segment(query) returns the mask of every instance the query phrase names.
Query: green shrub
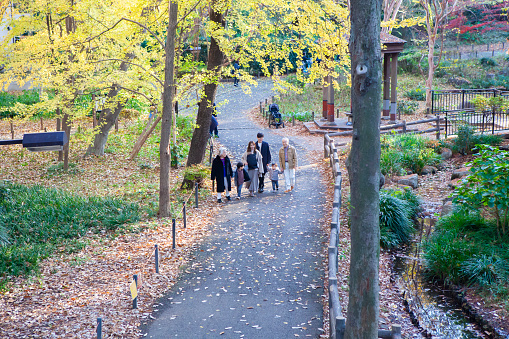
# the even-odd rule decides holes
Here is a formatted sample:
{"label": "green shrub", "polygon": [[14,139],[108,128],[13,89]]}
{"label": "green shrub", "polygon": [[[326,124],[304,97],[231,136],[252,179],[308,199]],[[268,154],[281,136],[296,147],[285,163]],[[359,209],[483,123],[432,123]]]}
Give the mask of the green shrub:
{"label": "green shrub", "polygon": [[497,66],[497,62],[493,59],[488,57],[483,57],[479,59],[480,66],[481,65],[487,67],[492,67]]}
{"label": "green shrub", "polygon": [[13,94],[6,92],[0,92],[0,119],[5,118],[9,118],[17,115],[9,109],[12,107],[18,102],[27,105],[32,105],[39,102],[39,90],[24,90],[19,94]]}
{"label": "green shrub", "polygon": [[408,115],[414,114],[418,107],[419,106],[417,102],[413,101],[400,101],[398,104],[398,109],[401,114]]}
{"label": "green shrub", "polygon": [[498,145],[502,141],[501,137],[496,135],[482,134],[476,134],[476,129],[472,126],[467,124],[463,124],[458,126],[457,137],[452,145],[451,150],[456,153],[467,154],[472,154],[476,145],[484,144],[489,145]]}
{"label": "green shrub", "polygon": [[463,184],[459,186],[453,194],[454,202],[462,204],[477,211],[480,207],[496,220],[498,236],[504,236],[508,230],[509,224],[509,152],[500,150],[496,147],[484,145],[477,145],[480,151],[477,157],[466,165],[471,166],[470,175],[463,179]]}
{"label": "green shrub", "polygon": [[408,169],[414,173],[419,173],[425,165],[437,165],[441,160],[440,156],[429,145],[429,139],[415,134],[399,134],[401,135],[385,136],[381,138],[381,159],[380,166],[382,174],[402,174]]}
{"label": "green shrub", "polygon": [[423,88],[420,87],[413,89],[406,92],[405,95],[408,98],[412,100],[422,101],[426,100],[426,90]]}
{"label": "green shrub", "polygon": [[402,166],[402,161],[401,163],[402,155],[402,151],[393,148],[386,144],[382,144],[382,149],[380,161],[380,169],[381,173],[385,175],[389,174],[400,175],[405,174],[404,168]]}
{"label": "green shrub", "polygon": [[302,111],[304,112],[286,112],[282,115],[283,119],[283,121],[291,121],[294,116],[295,120],[303,122],[312,121],[312,112],[306,111]]}
{"label": "green shrub", "polygon": [[398,59],[398,71],[401,71],[407,73],[420,74],[419,62],[422,69],[426,72],[428,68],[427,59],[422,57],[422,52],[413,50],[409,50],[402,52]]}
{"label": "green shrub", "polygon": [[89,231],[98,232],[105,230],[115,230],[125,224],[140,220],[140,212],[138,206],[134,204],[128,204],[118,199],[76,196],[60,190],[38,186],[29,187],[17,184],[5,183],[0,185],[4,191],[9,189],[9,197],[1,199],[0,203],[4,210],[0,218],[0,226],[6,229],[11,243],[0,248],[0,279],[4,279],[10,275],[26,274],[37,270],[38,261],[49,256],[58,248],[64,246],[68,241],[81,238]]}
{"label": "green shrub", "polygon": [[474,285],[485,286],[496,283],[504,274],[504,267],[507,263],[503,263],[501,259],[496,256],[492,256],[483,254],[479,255],[474,254],[472,257],[464,261],[461,266],[460,271],[463,277],[469,284]]}
{"label": "green shrub", "polygon": [[199,187],[201,187],[205,179],[210,178],[210,168],[206,166],[199,164],[201,165],[195,165],[188,167],[186,167],[183,173],[184,179],[182,187],[186,187],[191,189],[194,188],[194,183],[198,183]]}
{"label": "green shrub", "polygon": [[461,236],[461,234],[454,229],[449,230],[445,229],[440,231],[435,231],[431,236],[424,244],[425,271],[427,276],[431,278],[453,283],[457,283],[461,281],[462,275],[460,271],[461,264],[475,253],[474,246]]}
{"label": "green shrub", "polygon": [[397,247],[403,244],[408,243],[414,230],[412,219],[414,211],[412,204],[404,200],[405,195],[404,194],[381,190],[380,195],[380,235],[381,233],[380,243],[381,247],[388,249]]}
{"label": "green shrub", "polygon": [[503,286],[496,289],[496,293],[504,294],[508,292],[509,267],[506,263],[509,259],[509,236],[499,240],[494,240],[496,232],[492,221],[484,219],[479,212],[458,207],[452,214],[439,220],[435,227],[435,231],[424,243],[425,272],[429,277],[456,284],[465,284],[474,285],[484,289],[494,290],[494,286]]}

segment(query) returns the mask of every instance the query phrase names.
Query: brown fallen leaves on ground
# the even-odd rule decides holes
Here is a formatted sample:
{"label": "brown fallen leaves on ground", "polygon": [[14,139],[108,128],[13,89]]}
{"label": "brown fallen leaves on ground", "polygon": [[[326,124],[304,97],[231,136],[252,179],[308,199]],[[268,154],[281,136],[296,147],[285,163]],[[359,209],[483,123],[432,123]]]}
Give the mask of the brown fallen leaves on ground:
{"label": "brown fallen leaves on ground", "polygon": [[[217,205],[211,195],[201,193],[198,209],[192,208],[192,197],[188,210],[187,228],[183,230],[182,219],[177,219],[176,248],[172,249],[171,219],[149,219],[133,225],[134,232],[116,236],[110,232],[99,235],[87,234],[88,246],[78,253],[66,255],[58,254],[41,262],[39,274],[28,278],[16,277],[0,293],[0,325],[2,338],[96,338],[97,317],[103,319],[103,333],[105,337],[136,338],[140,335],[138,327],[143,320],[149,318],[155,301],[172,286],[206,233],[217,210]],[[56,163],[57,152],[30,153],[18,146],[0,148],[0,178],[28,185],[39,184],[49,187],[56,187],[80,194],[104,196],[129,197],[143,205],[147,201],[153,201],[158,192],[158,167],[141,169],[137,161],[126,161],[129,146],[123,148],[114,154],[107,154],[103,157],[82,158],[86,145],[74,141],[71,150],[70,161],[76,163],[78,171],[68,174],[48,175],[47,168]],[[140,281],[138,309],[133,309],[129,286],[134,274],[138,274]],[[16,137],[23,133],[39,131],[41,122],[16,123]],[[155,274],[154,257],[154,244],[159,245],[160,257],[160,274]],[[180,184],[181,177],[182,168],[171,172],[172,187]],[[0,125],[1,137],[10,139],[10,125],[3,121]]]}

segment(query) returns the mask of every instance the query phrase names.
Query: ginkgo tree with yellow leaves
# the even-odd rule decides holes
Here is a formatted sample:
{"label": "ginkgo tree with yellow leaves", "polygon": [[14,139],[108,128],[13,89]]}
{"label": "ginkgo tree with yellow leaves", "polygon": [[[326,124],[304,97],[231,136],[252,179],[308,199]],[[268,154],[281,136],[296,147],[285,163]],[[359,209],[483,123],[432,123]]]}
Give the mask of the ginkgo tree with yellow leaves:
{"label": "ginkgo tree with yellow leaves", "polygon": [[[347,39],[349,30],[348,9],[345,2],[327,0],[318,2],[301,0],[284,2],[273,0],[264,1],[242,0],[231,2],[218,0],[213,2],[211,19],[207,28],[207,35],[211,37],[208,70],[213,78],[218,79],[229,74],[230,68],[226,67],[235,60],[241,67],[238,77],[253,85],[255,81],[248,71],[250,63],[255,62],[259,64],[263,74],[272,78],[277,89],[281,92],[301,90],[283,78],[287,69],[293,69],[292,56],[300,61],[305,51],[313,57],[314,63],[305,75],[298,67],[296,73],[297,79],[304,83],[313,83],[327,75],[337,78],[340,73],[345,73],[349,66]],[[194,133],[187,165],[191,166],[202,162],[205,152],[208,130],[199,127]],[[204,86],[205,95],[198,111],[197,126],[206,126],[210,122],[216,82],[211,82]],[[245,85],[245,91],[250,89]],[[337,80],[333,85],[338,86]]]}
{"label": "ginkgo tree with yellow leaves", "polygon": [[[41,110],[57,111],[69,124],[86,116],[91,112],[94,102],[78,104],[80,96],[88,94],[102,95],[106,98],[97,128],[87,130],[90,142],[94,140],[87,152],[99,155],[103,154],[108,133],[126,101],[127,97],[133,94],[163,114],[169,110],[169,116],[163,123],[169,123],[169,128],[165,125],[161,137],[161,156],[169,152],[169,135],[174,125],[173,108],[174,96],[167,100],[165,93],[171,86],[173,94],[176,86],[185,89],[206,81],[208,74],[201,74],[192,69],[186,73],[195,75],[183,77],[179,84],[173,75],[167,76],[186,62],[189,69],[189,61],[181,58],[184,44],[189,36],[188,32],[201,12],[197,6],[207,7],[208,1],[198,1],[193,4],[186,1],[179,1],[181,11],[172,13],[169,7],[177,2],[148,1],[114,1],[108,4],[86,0],[77,2],[63,0],[50,2],[38,0],[17,3],[16,10],[27,15],[8,23],[14,27],[10,36],[20,35],[27,31],[34,33],[15,44],[9,44],[6,38],[2,46],[6,51],[2,61],[6,70],[1,79],[4,84],[14,81],[20,83],[29,82],[35,87],[44,88],[51,96],[46,95],[41,102],[30,107],[19,104],[16,109],[20,117],[26,119]],[[161,187],[168,187],[169,167],[161,166]],[[160,198],[164,207],[169,201],[169,192],[163,188]],[[169,67],[167,57],[170,50],[176,54],[175,63]],[[168,216],[168,208],[160,208],[161,216]],[[173,30],[174,36],[166,42],[168,33]]]}

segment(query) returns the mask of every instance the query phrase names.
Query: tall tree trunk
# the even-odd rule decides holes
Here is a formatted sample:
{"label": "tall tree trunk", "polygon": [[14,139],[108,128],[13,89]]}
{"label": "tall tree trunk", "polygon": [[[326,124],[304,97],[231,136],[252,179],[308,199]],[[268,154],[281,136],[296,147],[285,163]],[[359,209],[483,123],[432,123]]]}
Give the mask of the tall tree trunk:
{"label": "tall tree trunk", "polygon": [[[209,136],[209,129],[213,108],[212,106],[215,100],[217,88],[217,82],[215,81],[204,86],[204,95],[200,102],[196,123],[199,127],[194,130],[187,162],[187,166],[199,164],[203,161]],[[208,58],[207,70],[210,71],[220,72],[223,61],[223,55],[215,38],[212,35]],[[215,11],[214,8],[216,1],[213,1],[210,7],[210,11],[209,15],[212,22],[216,23],[224,27],[224,23],[223,14]]]}
{"label": "tall tree trunk", "polygon": [[170,0],[169,7],[169,22],[167,30],[167,39],[165,47],[165,74],[163,96],[163,104],[160,146],[160,181],[159,204],[159,217],[170,217],[170,181],[169,174],[171,162],[170,151],[170,138],[172,126],[172,118],[174,106],[173,103],[175,95],[175,82],[174,78],[176,29],[177,23],[178,5],[176,0]]}
{"label": "tall tree trunk", "polygon": [[435,69],[434,58],[435,40],[434,36],[433,39],[430,35],[428,43],[429,44],[428,49],[428,76],[425,83],[426,89],[426,108],[432,109],[431,108],[431,91],[433,87],[433,81]]}
{"label": "tall tree trunk", "polygon": [[351,25],[350,42],[351,62],[353,129],[352,147],[348,161],[348,170],[351,188],[351,248],[349,290],[349,298],[345,334],[345,338],[377,338],[379,307],[379,241],[380,235],[379,224],[380,134],[381,79],[380,11],[381,0],[351,0]]}

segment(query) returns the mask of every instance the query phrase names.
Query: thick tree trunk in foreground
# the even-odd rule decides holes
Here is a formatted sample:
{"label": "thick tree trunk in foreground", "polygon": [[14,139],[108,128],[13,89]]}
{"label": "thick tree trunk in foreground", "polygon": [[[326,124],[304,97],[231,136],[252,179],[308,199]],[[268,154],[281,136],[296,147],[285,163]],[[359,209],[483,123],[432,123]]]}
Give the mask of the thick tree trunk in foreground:
{"label": "thick tree trunk in foreground", "polygon": [[377,338],[379,309],[379,240],[380,236],[379,225],[380,132],[381,104],[381,61],[380,24],[381,0],[351,0],[351,28],[350,39],[352,91],[353,131],[351,152],[348,161],[348,170],[351,188],[351,248],[349,290],[349,298],[345,334],[345,338],[353,339],[364,338]]}
{"label": "thick tree trunk in foreground", "polygon": [[[199,127],[194,130],[187,162],[187,166],[199,164],[203,161],[209,136],[209,129],[211,120],[213,105],[215,99],[217,87],[217,80],[205,85],[204,90],[205,94],[200,103],[196,122]],[[211,41],[208,58],[207,71],[216,71],[216,74],[219,74],[223,60],[223,55],[215,38],[211,36]],[[223,14],[216,12],[212,9],[213,5],[211,3],[211,9],[209,14],[212,21],[220,25],[224,25],[223,18]]]}
{"label": "thick tree trunk in foreground", "polygon": [[171,162],[170,151],[170,139],[172,124],[172,111],[174,107],[173,103],[175,94],[174,68],[175,64],[175,48],[176,32],[178,4],[170,0],[169,9],[169,22],[167,32],[167,39],[165,49],[165,73],[163,97],[163,104],[160,147],[160,181],[159,204],[159,217],[170,217],[170,181],[169,174]]}

